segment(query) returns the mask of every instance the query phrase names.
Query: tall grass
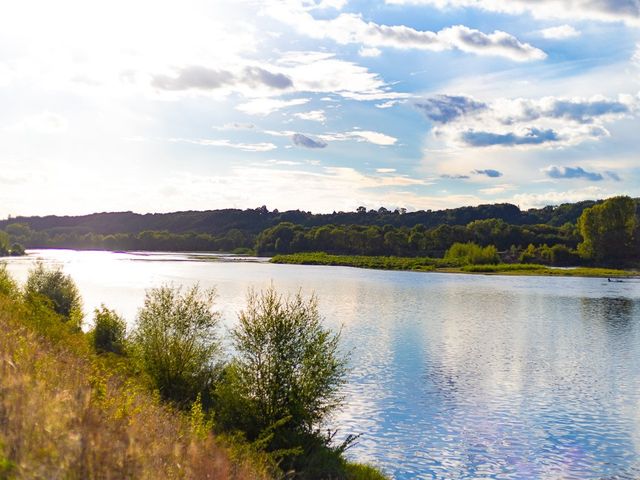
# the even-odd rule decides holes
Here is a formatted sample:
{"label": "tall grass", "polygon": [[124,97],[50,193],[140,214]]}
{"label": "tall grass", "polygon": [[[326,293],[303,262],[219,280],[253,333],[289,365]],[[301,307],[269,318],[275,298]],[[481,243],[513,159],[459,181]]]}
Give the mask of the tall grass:
{"label": "tall grass", "polygon": [[382,256],[362,256],[340,255],[332,255],[320,252],[313,253],[303,253],[283,255],[276,255],[270,260],[273,263],[316,265],[351,266],[353,267],[392,270],[406,270],[431,271],[440,266],[458,266],[457,262],[446,262],[440,259],[425,257],[404,257]]}

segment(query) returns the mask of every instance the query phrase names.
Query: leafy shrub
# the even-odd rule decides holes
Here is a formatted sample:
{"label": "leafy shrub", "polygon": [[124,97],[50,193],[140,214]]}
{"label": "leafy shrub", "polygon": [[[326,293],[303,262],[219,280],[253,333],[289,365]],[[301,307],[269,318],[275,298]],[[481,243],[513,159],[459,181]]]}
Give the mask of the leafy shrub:
{"label": "leafy shrub", "polygon": [[134,346],[144,368],[153,380],[161,395],[166,399],[174,401],[181,406],[188,407],[199,395],[209,391],[216,367],[216,359],[221,349],[217,331],[220,314],[212,310],[215,298],[215,290],[201,290],[197,284],[183,292],[180,287],[164,286],[147,290],[143,308],[139,311],[133,336]]}
{"label": "leafy shrub", "polygon": [[499,258],[496,247],[492,245],[485,247],[484,248],[472,242],[468,242],[466,243],[455,243],[446,251],[444,259],[450,261],[459,261],[463,264],[479,265],[484,264],[495,264],[499,263]]}
{"label": "leafy shrub", "polygon": [[[216,390],[216,421],[225,428],[242,430],[250,441],[259,441],[268,450],[278,455],[286,469],[302,470],[315,469],[313,459],[325,458],[322,476],[301,478],[334,478],[333,465],[341,468],[341,451],[330,447],[331,437],[321,434],[319,429],[328,415],[343,402],[339,392],[346,379],[346,358],[338,352],[339,335],[323,327],[315,295],[306,300],[299,292],[291,297],[284,297],[271,288],[259,293],[249,291],[246,309],[240,313],[238,326],[231,332],[236,357],[227,368]],[[327,462],[332,457],[336,462]]]}
{"label": "leafy shrub", "polygon": [[557,244],[551,247],[551,251],[552,265],[563,266],[572,266],[576,265],[580,263],[580,257],[576,251],[572,250],[566,246],[561,244]]}
{"label": "leafy shrub", "polygon": [[8,256],[10,254],[9,243],[9,237],[7,233],[1,230],[0,231],[0,257],[4,256]]}
{"label": "leafy shrub", "polygon": [[305,432],[311,432],[325,419],[326,415],[341,404],[340,389],[345,381],[346,369],[346,359],[338,353],[339,336],[324,328],[318,309],[317,297],[311,296],[307,301],[299,292],[292,297],[284,298],[271,287],[259,294],[251,290],[248,296],[246,309],[240,313],[238,326],[232,331],[233,344],[237,353],[236,362],[242,394],[253,403],[263,429],[290,415],[289,427]]}
{"label": "leafy shrub", "polygon": [[571,266],[580,263],[580,258],[577,253],[566,246],[561,244],[557,244],[552,247],[544,244],[537,247],[530,243],[522,252],[518,260],[522,263],[536,263],[546,265]]}
{"label": "leafy shrub", "polygon": [[25,287],[25,297],[33,300],[38,298],[43,299],[50,303],[53,310],[79,329],[82,322],[82,303],[78,288],[70,276],[65,274],[60,267],[50,269],[46,269],[42,263],[38,263],[35,268],[30,271]]}
{"label": "leafy shrub", "polygon": [[0,263],[0,295],[5,295],[10,297],[14,297],[17,293],[18,289],[17,285],[7,270],[6,263]]}
{"label": "leafy shrub", "polygon": [[25,250],[23,246],[19,243],[13,243],[11,247],[11,256],[24,256],[25,254]]}
{"label": "leafy shrub", "polygon": [[92,332],[92,338],[94,347],[97,352],[110,352],[122,355],[125,351],[126,335],[126,321],[114,311],[107,308],[103,304],[100,309],[95,309],[94,314],[94,327]]}

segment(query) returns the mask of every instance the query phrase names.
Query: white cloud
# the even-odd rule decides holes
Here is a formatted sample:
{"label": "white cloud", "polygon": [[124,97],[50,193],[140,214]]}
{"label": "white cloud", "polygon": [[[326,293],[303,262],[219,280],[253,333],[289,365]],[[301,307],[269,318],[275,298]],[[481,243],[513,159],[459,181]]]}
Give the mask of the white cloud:
{"label": "white cloud", "polygon": [[223,69],[214,69],[199,65],[191,65],[177,69],[170,74],[158,74],[152,75],[151,84],[155,89],[167,91],[190,91],[197,90],[204,92],[226,88],[233,90],[256,89],[281,91],[293,88],[292,80],[284,73],[254,65],[247,65],[239,71],[235,71]]}
{"label": "white cloud", "polygon": [[172,137],[171,142],[177,142],[188,143],[205,146],[226,147],[240,150],[248,152],[264,152],[273,150],[277,148],[275,144],[266,142],[256,143],[235,143],[225,139],[213,140],[215,139],[195,139],[173,138]]}
{"label": "white cloud", "polygon": [[565,24],[563,25],[546,28],[538,31],[539,34],[545,38],[550,39],[564,39],[576,37],[581,35],[581,32],[577,30],[572,26]]}
{"label": "white cloud", "polygon": [[303,98],[287,100],[283,100],[267,98],[257,98],[241,104],[236,107],[239,111],[252,115],[266,116],[276,111],[289,107],[302,105],[307,103],[310,99]]}
{"label": "white cloud", "polygon": [[549,205],[556,205],[564,203],[578,202],[579,201],[606,198],[613,195],[614,193],[597,186],[589,186],[585,188],[565,191],[551,191],[543,193],[523,193],[514,195],[511,200],[523,209],[541,207]]}
{"label": "white cloud", "polygon": [[512,14],[528,13],[538,18],[582,19],[604,21],[622,21],[632,25],[640,25],[640,4],[635,0],[500,0],[385,0],[389,4],[399,4],[428,5],[443,9],[448,8],[456,8],[471,7],[489,11]]}
{"label": "white cloud", "polygon": [[361,47],[358,52],[358,54],[362,57],[377,57],[381,55],[381,50],[377,48],[373,47]]}
{"label": "white cloud", "polygon": [[354,130],[349,132],[318,135],[318,137],[327,142],[334,141],[341,141],[354,140],[360,142],[367,142],[378,145],[384,146],[388,146],[396,144],[397,138],[378,132],[372,131]]}
{"label": "white cloud", "polygon": [[382,100],[406,98],[407,94],[395,92],[376,74],[371,72],[366,68],[351,62],[337,59],[334,54],[322,52],[302,51],[304,52],[289,52],[281,57],[278,61],[278,66],[291,77],[296,90],[300,92],[319,93],[329,93],[355,100]]}
{"label": "white cloud", "polygon": [[639,42],[636,46],[636,48],[631,60],[634,63],[639,67],[640,67],[640,44]]}
{"label": "white cloud", "polygon": [[213,126],[212,129],[218,131],[241,130],[250,130],[255,128],[255,124],[250,123],[231,122],[233,123],[227,123],[221,126]]}
{"label": "white cloud", "polygon": [[471,97],[440,95],[415,102],[415,106],[436,125],[432,130],[434,139],[450,147],[467,148],[507,147],[524,149],[537,148],[552,148],[578,144],[588,140],[597,140],[611,135],[604,125],[616,120],[635,115],[638,105],[638,99],[628,95],[621,95],[616,99],[599,96],[584,98],[545,97],[540,99],[503,98],[488,102],[479,101]]}
{"label": "white cloud", "polygon": [[435,51],[441,51],[455,49],[480,55],[492,55],[505,57],[517,61],[543,60],[546,56],[543,51],[519,40],[506,32],[498,31],[489,34],[461,25],[457,25],[445,28],[437,32],[417,30],[403,25],[388,26],[366,21],[358,14],[343,13],[331,20],[316,19],[295,1],[286,2],[270,2],[265,11],[274,18],[293,26],[300,34],[319,39],[330,39],[339,44],[360,44],[368,48],[387,47],[399,49],[413,49]]}
{"label": "white cloud", "polygon": [[396,172],[396,169],[394,168],[377,168],[376,171],[378,173],[387,174]]}
{"label": "white cloud", "polygon": [[296,113],[293,116],[302,120],[313,121],[323,123],[326,121],[326,116],[324,110],[312,110],[312,111]]}
{"label": "white cloud", "polygon": [[492,187],[484,188],[479,189],[478,191],[483,194],[492,196],[502,194],[508,191],[511,191],[517,188],[513,185],[509,184],[499,184],[501,185],[496,185]]}
{"label": "white cloud", "polygon": [[375,107],[381,109],[385,109],[390,108],[398,104],[403,103],[403,101],[399,100],[388,100],[390,101],[383,102],[375,105]]}
{"label": "white cloud", "polygon": [[321,0],[318,4],[312,1],[308,2],[312,8],[323,9],[332,8],[337,10],[341,10],[348,2],[348,0]]}

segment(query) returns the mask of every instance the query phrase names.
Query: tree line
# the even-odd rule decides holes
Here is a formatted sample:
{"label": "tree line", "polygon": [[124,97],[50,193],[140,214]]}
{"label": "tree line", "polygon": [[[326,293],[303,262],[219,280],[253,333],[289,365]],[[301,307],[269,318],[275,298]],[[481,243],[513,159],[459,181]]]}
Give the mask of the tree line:
{"label": "tree line", "polygon": [[[627,197],[615,197],[605,201],[568,204],[523,212],[509,204],[486,205],[433,212],[412,212],[359,209],[355,212],[318,215],[296,211],[281,213],[265,208],[241,211],[190,212],[159,215],[165,221],[172,219],[172,230],[106,233],[100,231],[131,228],[128,220],[121,224],[113,219],[123,214],[98,214],[89,217],[93,223],[102,215],[107,215],[110,220],[105,226],[92,225],[98,231],[86,231],[87,226],[70,226],[70,219],[79,222],[87,217],[62,217],[66,221],[55,221],[48,217],[21,222],[15,221],[4,225],[8,240],[33,248],[57,248],[166,251],[217,251],[265,255],[316,252],[345,255],[418,257],[443,257],[448,249],[456,243],[473,243],[483,247],[492,245],[499,251],[502,261],[564,265],[576,264],[582,262],[619,264],[632,263],[637,260],[640,240],[637,221],[638,201]],[[33,229],[47,218],[56,227],[40,230]],[[205,228],[209,220],[199,223],[206,215],[214,215],[220,222]],[[185,232],[176,231],[185,228],[185,218],[194,230]],[[205,233],[196,229],[207,229],[219,233]],[[422,218],[426,223],[414,223]],[[354,223],[340,223],[348,219]],[[149,216],[136,216],[141,220]]]}
{"label": "tree line", "polygon": [[12,224],[21,224],[36,232],[47,232],[49,236],[74,233],[81,236],[90,233],[102,235],[117,234],[139,234],[145,231],[166,231],[174,234],[201,233],[217,236],[224,235],[235,228],[247,235],[258,235],[261,231],[287,221],[305,227],[316,227],[326,225],[350,225],[410,227],[421,224],[428,229],[443,225],[465,225],[476,220],[498,219],[512,225],[527,225],[544,224],[559,227],[567,223],[575,224],[584,209],[602,202],[584,201],[535,209],[521,210],[518,206],[506,203],[492,204],[441,210],[422,210],[410,212],[403,209],[388,209],[384,207],[368,210],[362,206],[351,212],[336,212],[325,214],[315,214],[307,211],[295,210],[286,211],[270,210],[265,206],[253,209],[227,209],[204,211],[191,211],[155,214],[138,214],[130,212],[98,213],[80,216],[11,217],[0,221],[0,230]]}

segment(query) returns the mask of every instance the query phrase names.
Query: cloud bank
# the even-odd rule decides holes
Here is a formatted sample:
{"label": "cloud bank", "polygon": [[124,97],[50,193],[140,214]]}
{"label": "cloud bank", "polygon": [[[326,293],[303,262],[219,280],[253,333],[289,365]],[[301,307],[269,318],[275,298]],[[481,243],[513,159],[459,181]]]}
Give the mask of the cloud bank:
{"label": "cloud bank", "polygon": [[545,59],[546,55],[543,51],[527,43],[522,42],[509,33],[497,30],[489,34],[461,25],[456,25],[437,31],[419,30],[403,25],[383,25],[364,20],[360,14],[342,13],[333,19],[316,19],[297,2],[282,2],[274,1],[269,3],[265,10],[267,14],[278,20],[293,26],[300,33],[316,39],[330,39],[339,44],[359,44],[369,49],[382,47],[406,50],[410,49],[436,51],[458,50],[479,55],[491,55],[504,57],[516,61],[528,61]]}
{"label": "cloud bank", "polygon": [[638,98],[628,95],[621,95],[617,99],[598,96],[590,98],[576,98],[546,97],[539,99],[518,98],[514,99],[502,98],[488,102],[484,102],[471,97],[459,95],[437,95],[432,97],[415,101],[414,106],[429,120],[435,124],[432,130],[433,137],[451,146],[479,148],[494,147],[543,148],[578,144],[588,140],[596,140],[609,136],[606,124],[622,118],[635,116],[637,110]]}
{"label": "cloud bank", "polygon": [[157,89],[170,91],[199,90],[213,90],[234,85],[243,85],[251,87],[264,86],[272,89],[281,90],[293,87],[293,81],[284,74],[271,72],[263,68],[254,66],[245,68],[242,72],[236,73],[226,70],[217,70],[198,65],[193,65],[177,69],[176,75],[157,74],[152,76],[151,85]]}

